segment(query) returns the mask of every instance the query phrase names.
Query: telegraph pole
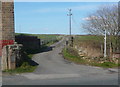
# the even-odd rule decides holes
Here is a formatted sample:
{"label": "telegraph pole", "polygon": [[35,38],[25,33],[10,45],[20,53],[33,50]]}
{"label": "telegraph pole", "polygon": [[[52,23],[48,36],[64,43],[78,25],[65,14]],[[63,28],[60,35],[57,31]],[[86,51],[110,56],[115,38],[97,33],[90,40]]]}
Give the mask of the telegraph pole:
{"label": "telegraph pole", "polygon": [[71,36],[71,20],[72,12],[71,14],[72,9],[69,9],[69,15],[68,13],[69,19],[69,26],[70,38]]}
{"label": "telegraph pole", "polygon": [[69,35],[70,33],[69,40],[70,40],[69,44],[72,48],[73,46],[73,39],[71,31],[72,26],[71,28],[72,22],[71,20],[72,12],[71,13],[72,9],[69,9],[69,15],[68,13],[69,19]]}
{"label": "telegraph pole", "polygon": [[106,46],[107,40],[106,33],[106,29],[105,31],[104,42],[104,57],[108,56],[106,54]]}

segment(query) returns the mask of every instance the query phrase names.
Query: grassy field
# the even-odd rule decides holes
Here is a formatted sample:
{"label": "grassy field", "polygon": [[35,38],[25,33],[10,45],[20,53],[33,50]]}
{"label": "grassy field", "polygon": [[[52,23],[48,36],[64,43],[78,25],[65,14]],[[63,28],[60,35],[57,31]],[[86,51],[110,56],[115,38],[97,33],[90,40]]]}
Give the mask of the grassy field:
{"label": "grassy field", "polygon": [[76,39],[83,41],[92,41],[90,40],[94,41],[98,41],[103,40],[104,37],[102,36],[90,35],[78,35],[77,34]]}
{"label": "grassy field", "polygon": [[[99,44],[104,44],[104,36],[94,35],[79,35],[75,36],[75,41],[74,39],[76,45],[78,43],[79,45],[79,42],[83,42],[88,43],[92,45],[93,43],[93,45],[96,44],[101,45]],[[118,40],[115,40],[116,37],[114,36],[111,37],[112,40],[112,46],[115,47],[119,45],[117,44],[116,43],[116,42],[119,43]],[[109,45],[110,37],[108,35],[107,37],[107,47],[109,47]]]}
{"label": "grassy field", "polygon": [[79,44],[79,42],[80,42],[91,43],[89,42],[96,44],[94,43],[99,44],[103,44],[104,42],[104,37],[102,36],[88,35],[77,35],[76,37],[75,35],[74,42],[75,44]]}

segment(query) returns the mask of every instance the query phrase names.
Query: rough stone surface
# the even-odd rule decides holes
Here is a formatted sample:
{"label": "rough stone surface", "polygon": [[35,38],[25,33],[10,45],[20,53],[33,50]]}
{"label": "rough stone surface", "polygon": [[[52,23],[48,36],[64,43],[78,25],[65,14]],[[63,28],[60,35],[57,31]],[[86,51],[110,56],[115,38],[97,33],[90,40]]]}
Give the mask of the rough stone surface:
{"label": "rough stone surface", "polygon": [[[0,0],[0,40],[1,42],[2,38],[2,13],[1,15],[2,9],[2,4]],[[2,51],[2,44],[0,41],[0,55],[1,55]]]}
{"label": "rough stone surface", "polygon": [[11,2],[2,2],[2,40],[14,40],[14,5],[13,4],[15,3]]}
{"label": "rough stone surface", "polygon": [[20,56],[19,51],[20,50],[19,47],[20,47],[19,45],[14,43],[15,39],[14,26],[14,4],[13,0],[10,0],[7,2],[3,0],[0,0],[0,56],[2,56],[1,59],[2,65],[1,63],[1,68],[2,70],[11,69],[15,69],[16,67],[16,62],[17,64],[16,60],[21,58],[18,57]]}
{"label": "rough stone surface", "polygon": [[2,52],[2,47],[4,46],[13,44],[15,39],[14,34],[14,3],[12,2],[1,2],[0,0],[0,57]]}
{"label": "rough stone surface", "polygon": [[21,59],[21,54],[20,56],[21,52],[20,53],[22,45],[16,44],[12,45],[8,45],[3,47],[2,54],[2,65],[1,63],[2,67],[1,66],[2,70],[11,69],[15,69],[17,64]]}

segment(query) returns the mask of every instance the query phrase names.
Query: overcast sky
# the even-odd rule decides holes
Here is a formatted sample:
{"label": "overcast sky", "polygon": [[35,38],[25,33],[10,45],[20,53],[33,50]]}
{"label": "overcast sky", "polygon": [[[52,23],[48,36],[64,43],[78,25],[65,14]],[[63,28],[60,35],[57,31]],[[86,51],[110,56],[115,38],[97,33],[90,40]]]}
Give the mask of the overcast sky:
{"label": "overcast sky", "polygon": [[17,33],[23,33],[46,34],[67,34],[69,33],[68,16],[67,17],[68,9],[71,8],[72,10],[73,15],[72,24],[72,34],[86,34],[86,33],[83,28],[82,30],[81,23],[85,22],[85,20],[84,20],[89,14],[93,13],[101,6],[108,5],[117,4],[117,2],[15,2],[15,29]]}

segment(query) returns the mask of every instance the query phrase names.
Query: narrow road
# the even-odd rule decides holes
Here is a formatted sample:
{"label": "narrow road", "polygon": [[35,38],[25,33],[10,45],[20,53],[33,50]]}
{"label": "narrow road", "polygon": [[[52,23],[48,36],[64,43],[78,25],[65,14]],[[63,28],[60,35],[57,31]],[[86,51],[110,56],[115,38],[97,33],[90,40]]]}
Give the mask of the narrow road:
{"label": "narrow road", "polygon": [[47,49],[46,52],[39,53],[35,55],[34,54],[33,60],[39,64],[38,68],[32,73],[28,73],[20,74],[9,76],[10,75],[3,76],[3,85],[118,85],[118,72],[113,72],[107,69],[105,69],[97,67],[88,66],[82,65],[78,65],[64,59],[61,54],[62,49],[64,46],[64,41],[65,41],[64,39],[59,42],[53,45],[52,44],[53,49],[48,51]]}

